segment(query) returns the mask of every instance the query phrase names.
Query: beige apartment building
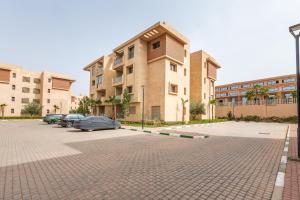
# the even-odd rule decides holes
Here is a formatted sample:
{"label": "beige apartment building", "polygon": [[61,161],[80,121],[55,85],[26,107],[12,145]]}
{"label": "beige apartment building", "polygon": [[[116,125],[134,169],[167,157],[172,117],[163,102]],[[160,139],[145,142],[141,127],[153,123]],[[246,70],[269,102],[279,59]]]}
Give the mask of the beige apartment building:
{"label": "beige apartment building", "polygon": [[72,95],[71,98],[71,108],[69,109],[73,110],[77,110],[78,109],[80,100],[85,96],[83,95],[78,95],[80,96]]}
{"label": "beige apartment building", "polygon": [[[131,95],[131,103],[128,116],[122,116],[121,111],[121,106],[117,104],[117,118],[123,117],[127,120],[134,121],[140,121],[142,117],[143,93],[144,88],[144,104],[145,120],[181,121],[184,114],[184,121],[189,121],[190,93],[190,84],[194,85],[199,83],[199,87],[194,87],[196,93],[205,93],[207,97],[199,97],[200,95],[191,96],[191,99],[196,101],[208,98],[213,93],[214,89],[208,90],[215,85],[208,83],[207,87],[203,88],[200,80],[207,76],[207,69],[202,69],[204,63],[210,62],[209,66],[220,66],[208,55],[202,51],[191,55],[195,55],[193,71],[197,72],[197,78],[190,79],[190,59],[189,40],[165,22],[159,22],[113,49],[111,54],[102,56],[83,68],[90,73],[90,96],[94,99],[100,99],[102,104],[94,108],[93,114],[98,115],[104,114],[112,117],[112,106],[105,102],[110,96],[115,96],[120,100],[126,87]],[[206,81],[215,80],[214,72],[208,71],[213,75]],[[188,100],[184,109],[181,99]],[[198,54],[202,55],[198,60]],[[214,70],[210,67],[209,69]]]}
{"label": "beige apartment building", "polygon": [[198,102],[204,103],[206,112],[206,114],[202,115],[200,119],[206,119],[211,118],[215,116],[215,105],[209,103],[209,101],[215,99],[215,82],[217,79],[217,70],[220,66],[215,59],[206,52],[202,50],[191,53],[190,58],[190,97],[191,103],[200,103]]}
{"label": "beige apartment building", "polygon": [[230,84],[220,85],[216,87],[216,98],[219,104],[225,104],[229,102],[238,102],[241,104],[246,104],[247,102],[246,92],[252,88],[256,85],[260,85],[268,89],[269,97],[271,99],[292,99],[292,93],[296,88],[296,74],[289,74],[291,75],[286,75],[266,78],[260,79],[241,82],[232,83]]}
{"label": "beige apartment building", "polygon": [[71,94],[70,89],[71,85],[74,81],[67,76],[59,74],[47,72],[34,72],[28,71],[18,66],[9,64],[0,64],[0,104],[6,104],[4,116],[20,116],[25,105],[33,101],[39,103],[42,107],[42,114],[43,116],[48,113],[54,113],[54,104],[60,108],[55,113],[68,113],[71,106]]}

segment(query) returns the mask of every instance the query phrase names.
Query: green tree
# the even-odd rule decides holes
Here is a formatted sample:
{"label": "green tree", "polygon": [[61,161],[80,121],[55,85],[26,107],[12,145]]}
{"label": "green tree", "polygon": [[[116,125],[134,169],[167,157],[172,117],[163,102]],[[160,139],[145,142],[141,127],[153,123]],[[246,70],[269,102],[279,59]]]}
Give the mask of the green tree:
{"label": "green tree", "polygon": [[77,110],[77,114],[78,113],[85,115],[90,114],[90,98],[86,96],[84,97],[80,100],[79,105]]}
{"label": "green tree", "polygon": [[182,123],[184,123],[185,116],[186,112],[186,108],[185,104],[188,103],[188,99],[184,100],[185,99],[181,98],[182,108]]}
{"label": "green tree", "polygon": [[260,97],[264,99],[265,100],[268,95],[268,89],[260,85],[256,84],[257,85],[254,85],[252,89],[248,91],[247,90],[246,96],[248,100],[254,100],[254,103],[256,103],[257,99],[261,98]]}
{"label": "green tree", "polygon": [[41,105],[35,102],[30,102],[32,103],[27,104],[22,111],[22,113],[27,114],[29,114],[31,116],[35,115],[39,115],[41,112]]}
{"label": "green tree", "polygon": [[190,112],[192,119],[196,119],[197,116],[204,114],[206,114],[205,105],[204,103],[199,102],[197,103],[191,103],[190,106]]}
{"label": "green tree", "polygon": [[117,99],[116,96],[109,96],[109,99],[105,100],[105,102],[112,105],[113,117],[113,119],[116,119],[116,106],[118,103],[119,105],[121,101],[119,100],[121,99]]}
{"label": "green tree", "polygon": [[128,116],[129,114],[129,110],[131,99],[131,95],[128,90],[127,88],[126,88],[123,93],[123,96],[121,104],[122,113],[124,116]]}
{"label": "green tree", "polygon": [[4,115],[5,107],[8,105],[4,103],[2,104],[0,104],[0,108],[2,117],[3,119]]}
{"label": "green tree", "polygon": [[214,118],[214,106],[215,106],[217,101],[215,100],[217,99],[212,99],[208,101],[210,102],[209,103],[212,107],[212,121]]}
{"label": "green tree", "polygon": [[100,99],[96,99],[96,100],[89,98],[88,103],[91,110],[93,110],[93,108],[95,108],[97,106],[101,105],[102,103]]}
{"label": "green tree", "polygon": [[297,98],[297,90],[293,90],[292,92],[292,96],[294,103]]}

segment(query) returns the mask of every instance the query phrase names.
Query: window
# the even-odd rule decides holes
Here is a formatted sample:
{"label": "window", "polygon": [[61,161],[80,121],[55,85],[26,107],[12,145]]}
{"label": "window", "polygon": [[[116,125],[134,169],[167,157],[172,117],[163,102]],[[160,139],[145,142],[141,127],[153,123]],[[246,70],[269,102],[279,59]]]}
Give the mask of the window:
{"label": "window", "polygon": [[268,80],[267,85],[272,85],[276,84],[276,81],[269,81]]}
{"label": "window", "polygon": [[50,112],[50,110],[48,108],[47,111],[46,111],[48,115]]}
{"label": "window", "polygon": [[185,48],[184,52],[184,56],[187,57],[187,50]]}
{"label": "window", "polygon": [[296,90],[296,86],[285,86],[287,87],[282,87],[282,90],[285,91],[289,91]]}
{"label": "window", "polygon": [[186,88],[184,88],[184,95],[186,95]]}
{"label": "window", "polygon": [[22,89],[23,94],[24,93],[29,93],[30,92],[30,88],[24,87]]}
{"label": "window", "polygon": [[231,92],[230,91],[229,96],[237,96],[239,94],[236,92]]}
{"label": "window", "polygon": [[243,87],[241,88],[250,88],[250,84],[245,84],[241,86]]}
{"label": "window", "polygon": [[294,82],[297,80],[294,78],[289,78],[291,79],[286,79],[282,81],[283,83]]}
{"label": "window", "polygon": [[160,41],[158,41],[154,43],[153,42],[152,47],[154,49],[156,49],[160,47]]}
{"label": "window", "polygon": [[127,74],[132,74],[133,72],[133,65],[129,66],[127,68]]}
{"label": "window", "polygon": [[30,82],[30,77],[27,77],[23,76],[22,78],[23,82]]}
{"label": "window", "polygon": [[170,70],[176,72],[177,72],[177,65],[173,63],[170,63]]}
{"label": "window", "polygon": [[33,103],[34,102],[38,104],[40,104],[40,100],[38,99],[33,99]]}
{"label": "window", "polygon": [[103,75],[100,75],[96,77],[96,83],[97,85],[101,85],[103,82]]}
{"label": "window", "polygon": [[48,78],[48,83],[51,83],[51,78]]}
{"label": "window", "polygon": [[136,114],[136,106],[130,106],[129,109],[129,114]]}
{"label": "window", "polygon": [[187,71],[185,67],[184,69],[184,76],[188,75],[187,74]]}
{"label": "window", "polygon": [[15,97],[11,97],[11,101],[14,102],[15,101]]}
{"label": "window", "polygon": [[127,87],[128,93],[133,93],[133,87],[132,86],[129,86]]}
{"label": "window", "polygon": [[48,89],[48,93],[50,93],[50,91],[52,90]]}
{"label": "window", "polygon": [[39,80],[41,79],[35,78],[34,79],[34,83],[39,84],[40,84],[41,81]]}
{"label": "window", "polygon": [[178,90],[178,86],[174,84],[170,84],[170,93],[172,93],[177,94]]}
{"label": "window", "polygon": [[14,114],[14,109],[11,109],[11,114]]}
{"label": "window", "polygon": [[13,75],[13,78],[16,78],[16,73],[11,74]]}
{"label": "window", "polygon": [[95,84],[95,80],[92,80],[92,86],[96,85]]}
{"label": "window", "polygon": [[134,57],[134,46],[132,46],[128,48],[128,59],[130,59]]}
{"label": "window", "polygon": [[50,103],[50,99],[47,99],[47,103]]}
{"label": "window", "polygon": [[16,86],[14,85],[12,85],[12,90],[15,90]]}
{"label": "window", "polygon": [[231,90],[234,90],[240,88],[240,86],[238,85],[233,85],[235,86],[231,86]]}
{"label": "window", "polygon": [[22,98],[21,101],[23,103],[29,103],[29,98]]}
{"label": "window", "polygon": [[40,94],[40,89],[34,88],[33,91],[34,94]]}

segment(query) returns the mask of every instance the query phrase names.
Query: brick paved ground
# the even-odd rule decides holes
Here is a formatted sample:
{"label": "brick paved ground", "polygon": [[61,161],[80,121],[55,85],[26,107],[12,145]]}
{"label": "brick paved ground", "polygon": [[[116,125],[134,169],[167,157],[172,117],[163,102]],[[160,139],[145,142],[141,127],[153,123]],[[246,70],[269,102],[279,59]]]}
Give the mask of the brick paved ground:
{"label": "brick paved ground", "polygon": [[[16,165],[6,165],[0,168],[0,199],[128,199],[236,199],[270,199],[271,197],[284,142],[280,139],[269,139],[226,137],[211,137],[207,139],[187,139],[172,137],[145,135],[139,135],[100,139],[78,141],[65,144],[68,148],[80,153],[29,162],[20,162]],[[61,132],[51,135],[56,139],[69,134]],[[32,143],[31,138],[21,137],[28,146]],[[0,131],[2,138],[10,137],[9,132],[4,133]],[[31,150],[23,154],[33,154],[38,153]],[[18,134],[27,134],[23,130]],[[90,135],[81,135],[84,139]],[[6,145],[17,142],[22,143],[22,141],[15,141]]]}
{"label": "brick paved ground", "polygon": [[[287,166],[286,168],[285,183],[283,195],[283,199],[288,200],[299,200],[300,198],[300,162],[299,162],[288,160]],[[291,135],[288,154],[290,156],[297,156],[297,139],[296,126],[292,126],[291,131]]]}

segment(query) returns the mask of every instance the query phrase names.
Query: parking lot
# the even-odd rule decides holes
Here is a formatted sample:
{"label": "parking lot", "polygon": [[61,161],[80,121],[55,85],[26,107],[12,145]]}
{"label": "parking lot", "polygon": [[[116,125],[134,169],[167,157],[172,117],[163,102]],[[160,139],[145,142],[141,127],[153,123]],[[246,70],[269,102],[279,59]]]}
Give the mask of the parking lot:
{"label": "parking lot", "polygon": [[209,134],[209,139],[191,139],[149,134],[136,131],[124,130],[109,130],[90,132],[83,132],[70,128],[60,128],[56,125],[47,125],[37,120],[24,120],[22,121],[0,121],[0,199],[160,199],[270,199],[271,197],[282,152],[287,125],[277,124],[227,122],[222,124],[168,128],[169,131],[176,130],[176,131]]}

